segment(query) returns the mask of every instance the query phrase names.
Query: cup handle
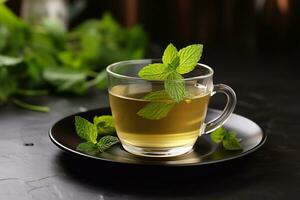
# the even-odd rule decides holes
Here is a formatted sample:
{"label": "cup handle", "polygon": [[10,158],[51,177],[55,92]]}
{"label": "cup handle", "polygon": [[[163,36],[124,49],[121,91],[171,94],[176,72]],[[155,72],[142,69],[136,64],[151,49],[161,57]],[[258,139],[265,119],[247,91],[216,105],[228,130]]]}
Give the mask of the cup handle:
{"label": "cup handle", "polygon": [[214,119],[210,121],[206,124],[205,130],[203,134],[206,134],[211,132],[215,130],[224,124],[229,117],[232,113],[235,107],[237,101],[235,92],[234,91],[232,88],[224,84],[216,84],[218,85],[214,85],[214,89],[212,93],[211,92],[211,96],[215,95],[217,93],[221,93],[225,94],[227,98],[227,102],[225,107],[221,115]]}

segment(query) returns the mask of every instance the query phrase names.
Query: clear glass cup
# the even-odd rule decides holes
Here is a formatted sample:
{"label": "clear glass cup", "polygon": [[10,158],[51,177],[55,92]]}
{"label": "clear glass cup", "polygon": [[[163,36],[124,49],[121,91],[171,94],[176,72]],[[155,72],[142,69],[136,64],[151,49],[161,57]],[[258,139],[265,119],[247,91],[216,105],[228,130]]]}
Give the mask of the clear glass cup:
{"label": "clear glass cup", "polygon": [[[229,86],[222,84],[213,85],[213,70],[209,66],[198,63],[193,71],[183,75],[185,84],[186,98],[182,101],[178,103],[173,102],[171,107],[163,118],[155,119],[148,119],[139,115],[138,112],[151,103],[151,105],[170,105],[165,101],[160,99],[151,101],[143,99],[146,95],[152,92],[164,90],[164,81],[150,81],[142,79],[138,76],[138,72],[145,66],[152,63],[161,63],[161,60],[155,59],[145,59],[143,60],[134,60],[122,61],[107,66],[109,99],[113,117],[115,121],[116,131],[123,147],[127,151],[133,154],[152,157],[168,157],[180,155],[191,151],[198,137],[211,132],[223,125],[235,108],[236,102],[236,97],[235,93]],[[227,97],[227,103],[222,113],[215,119],[205,124],[205,119],[210,97],[216,93],[224,93]]]}

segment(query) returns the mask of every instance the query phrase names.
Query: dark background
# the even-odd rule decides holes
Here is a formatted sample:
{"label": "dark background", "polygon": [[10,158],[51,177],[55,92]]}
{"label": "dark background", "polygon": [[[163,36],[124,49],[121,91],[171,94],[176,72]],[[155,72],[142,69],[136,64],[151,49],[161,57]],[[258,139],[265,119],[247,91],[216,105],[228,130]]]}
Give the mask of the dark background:
{"label": "dark background", "polygon": [[[170,41],[180,47],[192,43],[203,43],[205,46],[205,54],[212,54],[217,50],[222,53],[230,51],[244,55],[258,56],[265,55],[281,55],[292,56],[299,55],[300,33],[300,2],[296,0],[226,0],[222,1],[214,0],[166,0],[158,1],[136,0],[103,0],[101,1],[91,0],[85,2],[85,9],[76,17],[70,21],[70,26],[72,27],[86,19],[93,18],[100,18],[105,11],[110,11],[118,21],[125,26],[131,26],[137,23],[141,24],[149,34],[151,43],[158,44],[162,50]],[[11,0],[7,3],[15,12],[19,13],[21,5],[19,0]],[[74,0],[69,2],[74,3]]]}

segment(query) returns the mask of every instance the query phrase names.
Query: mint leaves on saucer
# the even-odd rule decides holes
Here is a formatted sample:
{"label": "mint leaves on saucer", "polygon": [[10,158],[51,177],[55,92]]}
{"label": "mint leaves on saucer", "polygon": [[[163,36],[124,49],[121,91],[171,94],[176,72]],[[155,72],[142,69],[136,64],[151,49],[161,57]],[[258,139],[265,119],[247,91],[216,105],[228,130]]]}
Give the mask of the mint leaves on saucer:
{"label": "mint leaves on saucer", "polygon": [[157,80],[164,81],[164,92],[165,90],[164,99],[169,102],[157,102],[157,99],[144,99],[152,101],[141,109],[137,114],[142,117],[148,119],[152,119],[157,120],[167,116],[168,112],[173,108],[175,104],[180,102],[185,99],[187,93],[185,89],[185,84],[184,79],[182,75],[190,72],[194,69],[201,57],[203,48],[203,45],[199,44],[193,44],[179,50],[179,52],[173,44],[169,44],[165,50],[162,59],[163,63],[156,63],[150,64],[144,67],[140,70],[138,75],[142,78],[146,80],[150,80],[154,81]]}
{"label": "mint leaves on saucer", "polygon": [[112,117],[113,116],[108,115],[104,115],[99,117],[95,116],[93,120],[93,121],[97,128],[97,131],[99,135],[110,135],[115,134],[115,126],[114,121]]}
{"label": "mint leaves on saucer", "polygon": [[75,116],[75,128],[78,136],[87,142],[80,143],[77,147],[76,149],[79,151],[92,155],[103,152],[115,144],[119,142],[118,138],[111,135],[115,134],[115,127],[114,122],[112,116],[108,115],[104,115],[99,117],[95,116],[93,120],[94,124],[85,119],[79,116]]}
{"label": "mint leaves on saucer", "polygon": [[213,142],[220,144],[227,150],[242,150],[242,147],[239,140],[236,136],[236,134],[235,132],[226,130],[224,127],[221,127],[217,129],[210,134],[210,138],[211,138]]}
{"label": "mint leaves on saucer", "polygon": [[97,143],[97,138],[98,134],[97,131],[97,127],[93,124],[91,123],[87,120],[79,116],[75,116],[75,125],[76,131],[78,135],[79,136],[83,139],[92,143]]}
{"label": "mint leaves on saucer", "polygon": [[98,142],[97,145],[98,149],[100,152],[104,152],[105,150],[109,148],[120,141],[119,140],[117,137],[113,136],[106,136],[102,137]]}

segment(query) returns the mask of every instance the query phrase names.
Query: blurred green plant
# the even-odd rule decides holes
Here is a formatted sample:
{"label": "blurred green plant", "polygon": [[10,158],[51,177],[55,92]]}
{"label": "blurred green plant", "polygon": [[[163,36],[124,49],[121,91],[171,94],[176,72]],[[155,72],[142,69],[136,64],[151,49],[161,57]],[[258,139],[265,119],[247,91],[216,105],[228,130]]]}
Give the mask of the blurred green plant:
{"label": "blurred green plant", "polygon": [[42,95],[48,92],[55,93],[70,93],[80,95],[88,91],[91,87],[106,88],[106,80],[105,67],[111,63],[122,60],[142,58],[147,44],[147,38],[146,34],[140,26],[136,26],[129,29],[121,27],[112,17],[108,12],[99,20],[89,20],[84,22],[77,27],[70,31],[65,30],[64,26],[57,21],[46,19],[39,25],[30,25],[15,15],[4,3],[0,1],[0,104],[11,100],[17,105],[27,109],[47,112],[49,109],[41,106],[37,106],[24,102],[20,99],[24,96],[29,96]]}

